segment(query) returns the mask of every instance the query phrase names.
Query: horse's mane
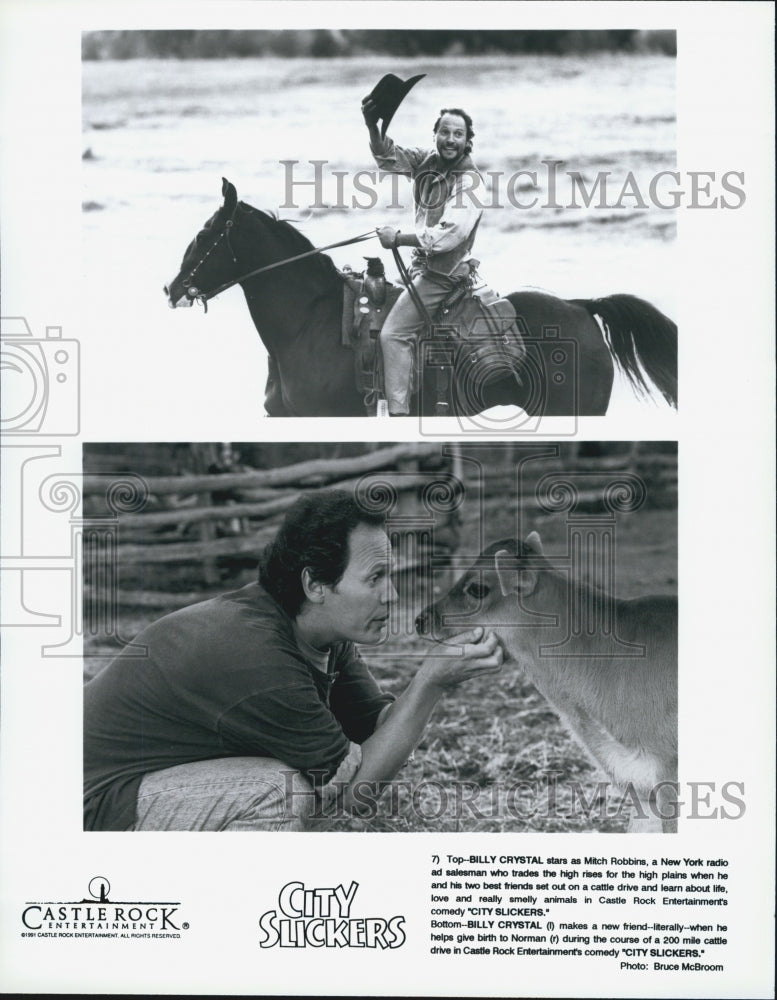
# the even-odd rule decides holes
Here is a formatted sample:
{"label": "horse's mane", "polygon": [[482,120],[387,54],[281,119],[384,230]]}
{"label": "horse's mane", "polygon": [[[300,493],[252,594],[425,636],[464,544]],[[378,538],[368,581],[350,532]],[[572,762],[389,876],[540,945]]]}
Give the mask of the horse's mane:
{"label": "horse's mane", "polygon": [[[262,211],[240,200],[239,207],[252,215],[260,217],[264,222],[271,219],[273,231],[283,239],[286,244],[289,256],[294,256],[310,250],[314,248],[310,240],[298,230],[288,221],[279,219],[275,213]],[[337,278],[339,273],[330,257],[324,254],[316,254],[307,259],[306,264],[316,276],[329,279]]]}

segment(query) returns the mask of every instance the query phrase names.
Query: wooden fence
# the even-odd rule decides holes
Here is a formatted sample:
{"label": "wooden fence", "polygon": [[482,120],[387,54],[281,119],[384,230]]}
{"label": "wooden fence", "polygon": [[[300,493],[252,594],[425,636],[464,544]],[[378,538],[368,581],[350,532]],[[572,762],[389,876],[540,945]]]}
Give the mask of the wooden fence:
{"label": "wooden fence", "polygon": [[[130,476],[144,496],[137,509],[119,513],[115,520],[115,556],[119,575],[118,604],[124,605],[173,608],[201,599],[214,589],[223,589],[224,580],[237,586],[255,577],[256,564],[265,545],[273,538],[284,514],[305,491],[326,487],[360,491],[391,519],[408,530],[432,535],[438,551],[456,548],[455,509],[452,505],[446,518],[443,508],[434,519],[424,515],[423,489],[436,482],[442,489],[453,487],[452,460],[441,460],[439,445],[399,444],[348,457],[317,458],[272,469],[146,477],[127,472],[88,474],[83,479],[84,513],[96,524],[104,513],[106,491]],[[84,559],[84,604],[103,599],[92,568],[100,563],[86,552]],[[404,558],[400,571],[414,568]]]}
{"label": "wooden fence", "polygon": [[[552,454],[532,459],[530,474],[522,478],[523,495],[516,495],[516,468],[528,452],[521,444],[451,447],[438,444],[407,443],[388,446],[368,446],[362,454],[315,458],[266,469],[233,469],[228,471],[145,476],[133,474],[143,501],[114,517],[114,556],[119,580],[107,589],[94,568],[101,563],[88,552],[89,536],[84,537],[84,605],[99,603],[107,593],[122,606],[174,609],[255,578],[256,564],[265,545],[274,537],[282,517],[302,493],[315,488],[336,487],[362,492],[386,514],[401,573],[428,565],[430,552],[437,557],[455,552],[460,541],[462,501],[483,492],[521,508],[537,505],[537,489],[555,474],[575,481],[575,504],[593,509],[602,504],[601,474],[627,473],[645,485],[647,503],[657,506],[677,505],[677,454],[649,444],[616,447],[614,452],[586,456],[585,447],[569,442]],[[87,457],[83,492],[85,517],[98,523],[105,514],[106,490],[131,472],[110,473],[110,452]],[[405,546],[403,537],[412,536],[416,541]],[[480,467],[476,473],[471,460],[474,455]]]}

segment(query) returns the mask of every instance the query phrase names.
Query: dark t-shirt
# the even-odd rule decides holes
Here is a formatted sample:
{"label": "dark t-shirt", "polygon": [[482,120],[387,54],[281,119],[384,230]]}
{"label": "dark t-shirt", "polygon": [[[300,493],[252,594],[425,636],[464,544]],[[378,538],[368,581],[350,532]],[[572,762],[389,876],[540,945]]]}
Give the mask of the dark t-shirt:
{"label": "dark t-shirt", "polygon": [[326,674],[308,660],[296,643],[291,619],[257,583],[175,612],[155,622],[139,634],[134,642],[148,648],[145,657],[122,654],[84,687],[84,827],[93,830],[126,830],[134,824],[138,788],[144,774],[184,763],[233,756],[273,757],[304,773],[319,787],[330,779],[348,753],[350,741],[361,743],[373,733],[379,713],[394,697],[382,693],[351,642],[332,646]]}

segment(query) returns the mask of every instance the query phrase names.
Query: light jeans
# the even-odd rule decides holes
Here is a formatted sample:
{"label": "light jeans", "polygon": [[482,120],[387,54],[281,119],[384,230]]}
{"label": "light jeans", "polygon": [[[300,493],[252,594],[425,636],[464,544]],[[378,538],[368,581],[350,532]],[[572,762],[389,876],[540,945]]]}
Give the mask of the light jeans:
{"label": "light jeans", "polygon": [[144,775],[139,788],[134,831],[302,831],[316,806],[316,796],[310,783],[298,772],[276,759],[256,757],[232,757],[183,764]]}
{"label": "light jeans", "polygon": [[[384,381],[389,413],[395,415],[407,415],[410,411],[410,396],[419,336],[426,323],[425,318],[420,315],[408,291],[404,290],[392,308],[380,333],[380,342],[384,365]],[[429,278],[424,271],[413,276],[413,286],[432,319],[440,305],[456,284],[446,276],[436,273],[434,279]]]}

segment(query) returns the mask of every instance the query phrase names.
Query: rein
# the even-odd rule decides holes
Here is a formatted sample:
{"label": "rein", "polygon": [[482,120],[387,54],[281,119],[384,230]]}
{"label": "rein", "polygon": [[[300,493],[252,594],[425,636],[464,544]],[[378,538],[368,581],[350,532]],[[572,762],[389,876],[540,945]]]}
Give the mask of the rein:
{"label": "rein", "polygon": [[[225,237],[233,262],[237,261],[229,239],[230,231],[235,223],[234,214],[226,223],[224,229],[203,257],[190,272],[188,280],[183,282],[189,297],[201,302],[206,312],[208,301],[224,291],[253,277],[280,267],[336,248],[353,245],[377,237],[377,233],[374,229],[357,236],[312,249],[291,257],[262,266],[226,282],[208,293],[190,284],[198,269],[216,248],[221,239]],[[393,246],[392,251],[399,274],[419,314],[425,321],[427,326],[431,326],[431,318],[412,283],[412,280],[397,248]]]}
{"label": "rein", "polygon": [[[209,292],[203,292],[193,288],[188,294],[197,299],[207,308],[207,301],[225,290],[250,278],[284,265],[310,257],[335,248],[352,245],[369,239],[376,238],[377,233],[373,230],[358,236],[340,241],[324,246],[312,249],[292,257],[257,268],[241,276],[226,282]],[[231,226],[231,221],[226,225]]]}
{"label": "rein", "polygon": [[428,329],[433,324],[429,313],[419,296],[397,247],[395,245],[392,249],[393,256],[399,273],[409,295],[418,312],[419,316],[424,320]]}

